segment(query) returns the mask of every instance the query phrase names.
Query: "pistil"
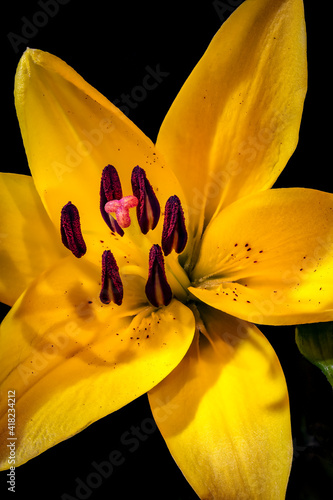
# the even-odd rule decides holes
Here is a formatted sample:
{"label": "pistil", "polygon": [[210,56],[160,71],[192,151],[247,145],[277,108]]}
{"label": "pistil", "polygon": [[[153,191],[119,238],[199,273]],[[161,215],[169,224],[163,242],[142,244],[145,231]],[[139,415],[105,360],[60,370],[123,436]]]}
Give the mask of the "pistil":
{"label": "pistil", "polygon": [[160,246],[155,244],[152,247],[149,254],[149,274],[145,289],[145,292],[148,299],[153,306],[158,307],[170,304],[172,297],[172,291],[166,277],[163,254]]}
{"label": "pistil", "polygon": [[78,210],[76,206],[69,201],[62,209],[61,214],[61,236],[63,244],[67,248],[72,252],[75,257],[80,258],[86,253],[86,245],[81,231],[80,218]]}
{"label": "pistil", "polygon": [[160,206],[156,196],[152,187],[146,176],[145,172],[141,167],[137,166],[133,169],[131,178],[133,193],[138,200],[137,211],[137,216],[139,225],[143,234],[147,234],[149,230],[151,230],[155,228],[159,220],[160,214]]}
{"label": "pistil", "polygon": [[105,205],[105,210],[108,214],[115,213],[116,217],[118,223],[121,228],[126,228],[130,226],[131,222],[129,213],[129,209],[138,206],[138,199],[134,196],[129,195],[118,200],[114,200],[108,201]]}
{"label": "pistil", "polygon": [[102,286],[100,294],[100,299],[102,303],[107,304],[113,302],[118,305],[122,305],[123,295],[123,285],[119,273],[119,269],[115,259],[113,255],[110,250],[105,250],[102,255]]}

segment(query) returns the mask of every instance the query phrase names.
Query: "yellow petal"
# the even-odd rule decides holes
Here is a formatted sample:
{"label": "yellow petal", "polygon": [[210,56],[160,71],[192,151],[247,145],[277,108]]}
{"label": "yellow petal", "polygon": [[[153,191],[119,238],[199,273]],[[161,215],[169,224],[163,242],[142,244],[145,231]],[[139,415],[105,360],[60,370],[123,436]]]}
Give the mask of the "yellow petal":
{"label": "yellow petal", "polygon": [[202,500],[273,500],[284,499],[292,457],[292,448],[287,387],[281,367],[274,351],[267,340],[256,327],[208,307],[204,306],[199,309],[204,326],[197,325],[206,336],[196,336],[189,351],[181,363],[171,374],[149,393],[149,401],[158,426],[174,459],[193,488]]}
{"label": "yellow petal", "polygon": [[[123,306],[101,304],[98,298],[100,274],[99,269],[85,260],[79,261],[69,257],[59,263],[37,280],[16,303],[2,324],[0,338],[1,361],[0,366],[1,394],[6,395],[8,390],[15,390],[17,420],[15,429],[16,445],[16,465],[21,464],[59,442],[70,437],[98,419],[118,409],[149,390],[171,372],[187,352],[194,335],[194,319],[191,310],[176,300],[172,301],[169,306],[156,309],[148,305],[144,295],[144,280],[134,276],[121,276],[125,285]],[[2,397],[0,417],[1,466],[6,469],[8,455],[6,446],[8,434],[7,409],[7,398]]]}
{"label": "yellow petal", "polygon": [[99,211],[99,201],[100,181],[102,170],[107,164],[113,164],[118,171],[122,185],[124,196],[132,194],[131,181],[131,171],[137,164],[146,170],[147,176],[155,191],[163,208],[168,197],[175,194],[182,197],[181,188],[173,173],[169,171],[155,149],[154,145],[127,117],[64,62],[51,54],[33,49],[28,49],[23,55],[18,66],[15,83],[15,100],[18,117],[30,168],[38,191],[52,220],[57,224],[62,206],[69,201],[76,205],[80,212],[83,229],[101,231],[106,227]]}
{"label": "yellow petal", "polygon": [[0,301],[12,306],[22,292],[26,289],[33,279],[57,260],[67,255],[65,249],[61,243],[60,232],[57,234],[41,202],[31,177],[22,175],[1,173],[0,178],[0,214],[1,219],[0,228],[0,272],[1,276],[0,287]]}
{"label": "yellow petal", "polygon": [[194,295],[211,306],[243,319],[260,324],[282,325],[329,321],[333,319],[333,194],[307,189],[296,188],[294,189],[274,189],[244,198],[227,207],[208,227],[204,235],[199,259],[192,274],[195,286],[189,289]]}
{"label": "yellow petal", "polygon": [[163,154],[169,166],[176,172],[186,192],[188,205],[197,225],[204,211],[207,221],[224,206],[243,196],[270,188],[284,167],[296,147],[306,87],[306,43],[303,4],[301,0],[258,0],[244,2],[226,21],[213,39],[206,52],[180,91],[161,126],[156,145]]}

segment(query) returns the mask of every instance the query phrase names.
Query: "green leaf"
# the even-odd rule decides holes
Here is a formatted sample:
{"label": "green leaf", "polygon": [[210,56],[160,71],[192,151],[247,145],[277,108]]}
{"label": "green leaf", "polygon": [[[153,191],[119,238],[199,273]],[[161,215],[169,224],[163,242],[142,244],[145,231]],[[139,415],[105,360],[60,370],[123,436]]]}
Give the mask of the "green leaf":
{"label": "green leaf", "polygon": [[333,322],[324,323],[300,325],[296,328],[296,343],[301,353],[312,363],[322,370],[333,388]]}

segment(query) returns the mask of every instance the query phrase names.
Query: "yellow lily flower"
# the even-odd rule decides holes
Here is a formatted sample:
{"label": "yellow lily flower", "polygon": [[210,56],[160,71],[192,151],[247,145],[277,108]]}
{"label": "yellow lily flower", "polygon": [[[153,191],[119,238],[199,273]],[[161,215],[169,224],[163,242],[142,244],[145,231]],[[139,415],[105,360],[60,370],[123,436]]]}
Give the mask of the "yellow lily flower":
{"label": "yellow lily flower", "polygon": [[[270,189],[296,147],[306,88],[306,37],[302,0],[246,0],[221,27],[178,95],[163,122],[155,145],[128,118],[56,56],[29,48],[20,59],[15,82],[16,109],[32,176],[1,174],[4,245],[0,299],[13,307],[1,325],[0,348],[1,417],[1,469],[8,468],[8,437],[15,436],[15,466],[20,465],[147,392],[152,412],[171,454],[200,499],[284,499],[292,460],[292,445],[288,394],[283,372],[273,348],[254,324],[285,325],[333,321],[333,195],[310,189]],[[18,418],[9,427],[8,394],[14,396]]]}

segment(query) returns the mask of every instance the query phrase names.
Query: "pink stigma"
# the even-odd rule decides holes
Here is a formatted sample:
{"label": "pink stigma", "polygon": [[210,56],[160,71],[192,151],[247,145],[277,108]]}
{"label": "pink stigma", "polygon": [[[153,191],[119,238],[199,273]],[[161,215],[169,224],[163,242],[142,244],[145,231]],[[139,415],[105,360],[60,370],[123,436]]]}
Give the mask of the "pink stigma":
{"label": "pink stigma", "polygon": [[106,203],[104,208],[107,213],[115,213],[116,219],[118,223],[121,228],[126,228],[130,226],[131,222],[129,213],[129,209],[138,206],[138,198],[132,195],[128,195],[118,200],[111,200]]}

